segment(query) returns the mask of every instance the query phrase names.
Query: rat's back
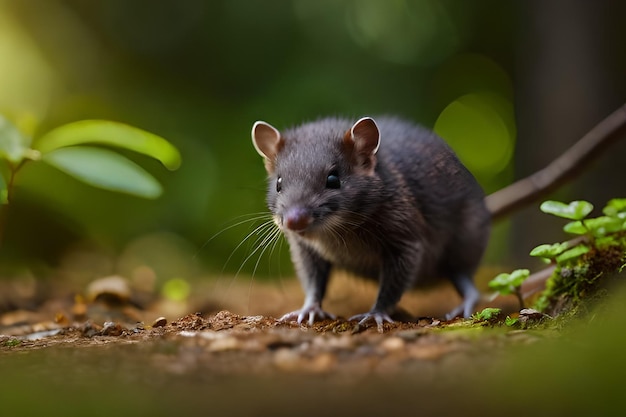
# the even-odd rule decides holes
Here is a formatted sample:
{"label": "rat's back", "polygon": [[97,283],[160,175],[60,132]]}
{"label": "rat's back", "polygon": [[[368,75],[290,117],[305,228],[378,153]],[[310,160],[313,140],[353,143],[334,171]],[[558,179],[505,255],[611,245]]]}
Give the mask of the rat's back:
{"label": "rat's back", "polygon": [[[484,203],[484,193],[475,178],[460,161],[443,139],[433,132],[425,128],[397,118],[382,117],[377,119],[381,133],[381,143],[377,156],[379,160],[379,167],[400,175],[406,183],[407,189],[415,200],[415,204],[428,222],[440,229],[456,229],[460,223],[472,223],[489,224],[490,215]],[[468,208],[473,213],[465,215]]]}

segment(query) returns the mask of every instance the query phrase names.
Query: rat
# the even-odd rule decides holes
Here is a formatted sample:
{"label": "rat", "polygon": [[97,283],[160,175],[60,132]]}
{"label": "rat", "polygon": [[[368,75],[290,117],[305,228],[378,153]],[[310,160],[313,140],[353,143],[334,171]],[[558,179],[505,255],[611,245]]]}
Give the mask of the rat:
{"label": "rat", "polygon": [[281,132],[266,122],[258,121],[252,127],[252,141],[257,152],[263,157],[268,177],[267,204],[273,219],[288,241],[293,265],[305,293],[304,305],[298,310],[286,314],[279,320],[303,322],[306,318],[311,326],[315,320],[335,317],[321,308],[332,269],[344,270],[361,277],[378,280],[379,288],[375,302],[370,311],[351,317],[360,326],[374,321],[381,332],[384,322],[393,322],[391,315],[405,290],[448,278],[464,301],[446,317],[471,316],[481,296],[472,279],[485,249],[490,233],[491,215],[485,204],[485,197],[480,185],[443,139],[428,129],[395,117],[364,118],[354,121],[343,118],[323,118]]}

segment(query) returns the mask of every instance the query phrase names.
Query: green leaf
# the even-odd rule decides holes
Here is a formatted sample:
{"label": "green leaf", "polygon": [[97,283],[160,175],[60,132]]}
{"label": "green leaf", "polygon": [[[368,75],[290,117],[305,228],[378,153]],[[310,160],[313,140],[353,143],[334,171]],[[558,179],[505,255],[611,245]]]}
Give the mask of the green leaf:
{"label": "green leaf", "polygon": [[24,135],[6,118],[0,114],[0,158],[4,158],[13,163],[18,163],[28,156],[31,141],[30,137]]}
{"label": "green leaf", "polygon": [[568,249],[568,242],[562,242],[564,243],[546,244],[540,245],[536,247],[530,252],[530,256],[548,258],[553,258]]}
{"label": "green leaf", "polygon": [[514,287],[518,287],[529,277],[530,273],[531,272],[527,269],[517,269],[512,272],[510,277],[511,283]]}
{"label": "green leaf", "polygon": [[480,312],[476,313],[472,316],[473,319],[477,321],[488,321],[494,319],[496,319],[502,311],[500,308],[489,308],[489,307],[484,309]]}
{"label": "green leaf", "polygon": [[626,214],[626,198],[617,198],[609,201],[603,210],[603,213],[608,216],[615,217],[620,217],[624,220],[624,217],[618,215],[622,214]]}
{"label": "green leaf", "polygon": [[607,234],[614,233],[623,230],[623,219],[618,217],[600,216],[600,217],[588,219],[580,221],[571,222],[565,225],[563,229],[569,233],[581,235],[591,232],[596,237],[604,236]]}
{"label": "green leaf", "polygon": [[510,294],[514,291],[508,283],[510,279],[510,274],[506,273],[502,273],[498,275],[488,283],[488,286],[503,295]]}
{"label": "green leaf", "polygon": [[590,251],[590,247],[583,244],[580,244],[566,251],[560,255],[556,259],[557,263],[561,264],[565,262],[570,261]]}
{"label": "green leaf", "polygon": [[592,230],[595,237],[600,237],[623,230],[623,225],[624,221],[618,217],[601,216],[593,219],[584,220],[585,224],[588,228]]}
{"label": "green leaf", "polygon": [[43,160],[49,164],[87,184],[112,191],[122,192],[145,198],[157,198],[162,192],[161,185],[148,173],[132,161],[112,151],[93,147],[77,147],[60,148],[44,155]]}
{"label": "green leaf", "polygon": [[593,209],[593,205],[586,201],[574,201],[568,204],[556,201],[546,201],[541,204],[540,209],[545,213],[552,214],[559,217],[574,220],[580,220],[586,217]]}
{"label": "green leaf", "polygon": [[509,316],[508,315],[505,319],[505,325],[511,327],[516,325],[519,321],[519,319],[517,318],[512,318]]}
{"label": "green leaf", "polygon": [[497,291],[501,294],[504,295],[513,293],[517,287],[521,286],[524,280],[527,279],[531,272],[527,269],[519,269],[514,271],[510,274],[506,273],[502,273],[497,276],[488,283],[489,287]]}
{"label": "green leaf", "polygon": [[48,132],[36,141],[35,148],[43,154],[47,154],[62,147],[94,143],[118,147],[131,150],[155,158],[170,170],[176,169],[180,166],[181,160],[179,151],[171,144],[161,137],[143,130],[121,123],[102,120],[83,120],[60,126]]}
{"label": "green leaf", "polygon": [[564,224],[563,230],[568,233],[578,235],[584,235],[588,233],[589,229],[584,225],[582,221],[575,221],[567,223],[565,226]]}

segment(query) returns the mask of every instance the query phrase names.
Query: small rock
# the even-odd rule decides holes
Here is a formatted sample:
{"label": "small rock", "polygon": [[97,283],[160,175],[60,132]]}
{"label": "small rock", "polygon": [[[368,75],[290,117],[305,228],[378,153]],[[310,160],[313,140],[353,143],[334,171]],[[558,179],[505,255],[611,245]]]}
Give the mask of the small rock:
{"label": "small rock", "polygon": [[164,317],[159,317],[153,322],[152,327],[155,328],[160,327],[164,327],[167,323],[167,319]]}
{"label": "small rock", "polygon": [[111,322],[105,322],[101,332],[102,335],[109,336],[119,336],[121,335],[123,331],[122,327],[119,323]]}
{"label": "small rock", "polygon": [[219,352],[231,350],[236,350],[240,348],[241,344],[237,338],[230,336],[220,338],[213,341],[209,346],[208,350],[212,352]]}
{"label": "small rock", "polygon": [[91,301],[100,300],[109,305],[117,305],[127,303],[131,296],[131,290],[127,281],[121,276],[114,275],[94,280],[87,287],[86,292],[87,300]]}
{"label": "small rock", "polygon": [[547,315],[537,310],[529,308],[525,308],[520,311],[520,316],[526,316],[530,318],[539,318],[548,317]]}
{"label": "small rock", "polygon": [[84,337],[88,337],[89,338],[94,336],[100,333],[102,329],[102,327],[94,323],[88,321],[83,324],[79,329],[83,335]]}
{"label": "small rock", "polygon": [[547,318],[551,318],[552,317],[533,309],[527,308],[521,310],[519,314],[519,321],[523,324],[529,322],[535,322],[540,321]]}
{"label": "small rock", "polygon": [[392,337],[385,339],[380,345],[387,353],[397,352],[401,350],[405,348],[405,342],[402,338],[398,337]]}

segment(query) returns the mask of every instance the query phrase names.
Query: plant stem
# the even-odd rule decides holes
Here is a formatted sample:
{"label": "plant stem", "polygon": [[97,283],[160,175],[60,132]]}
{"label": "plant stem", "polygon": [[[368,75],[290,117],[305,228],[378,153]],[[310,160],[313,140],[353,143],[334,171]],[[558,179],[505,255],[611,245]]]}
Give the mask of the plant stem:
{"label": "plant stem", "polygon": [[9,210],[10,205],[13,197],[14,190],[14,186],[15,178],[17,173],[22,167],[25,164],[26,160],[22,160],[20,163],[14,166],[13,164],[9,164],[10,175],[9,180],[7,183],[7,199],[6,204],[0,204],[0,248],[2,247],[3,239],[6,227]]}
{"label": "plant stem", "polygon": [[516,296],[518,300],[520,306],[520,310],[525,309],[523,297],[521,292],[521,288],[519,287],[517,287],[514,293]]}

